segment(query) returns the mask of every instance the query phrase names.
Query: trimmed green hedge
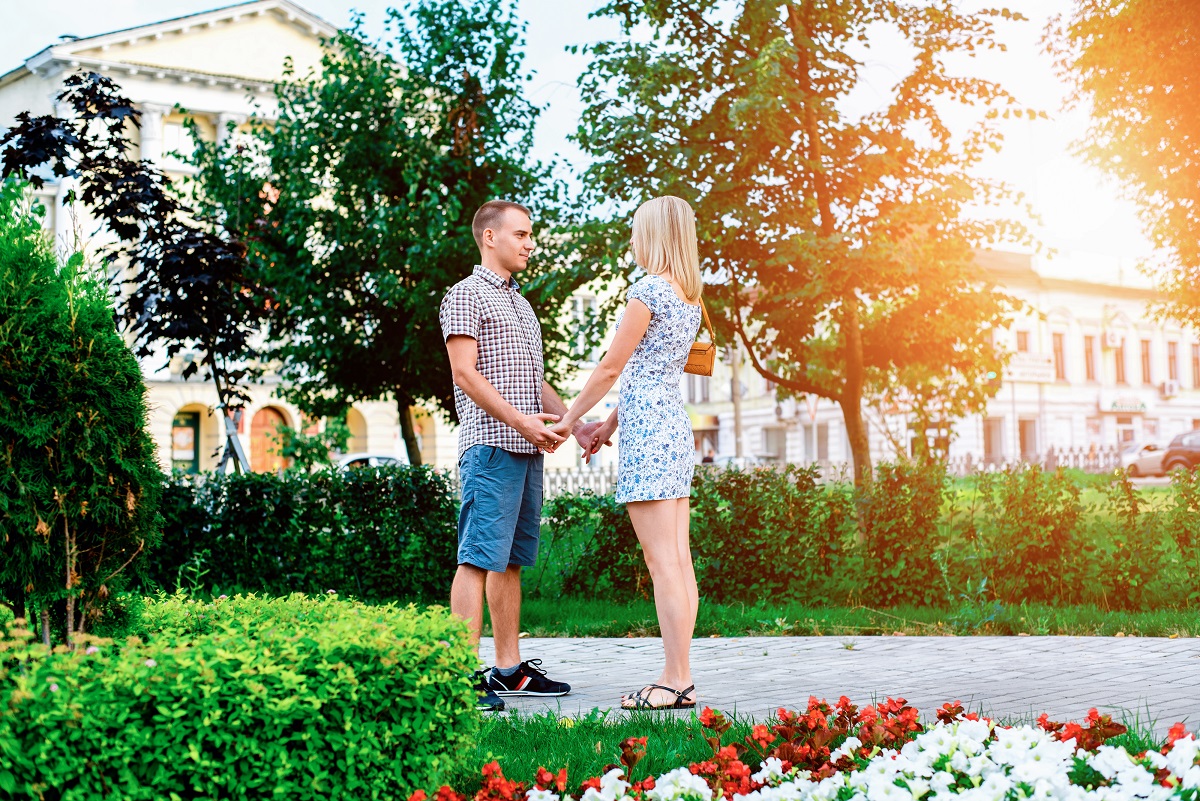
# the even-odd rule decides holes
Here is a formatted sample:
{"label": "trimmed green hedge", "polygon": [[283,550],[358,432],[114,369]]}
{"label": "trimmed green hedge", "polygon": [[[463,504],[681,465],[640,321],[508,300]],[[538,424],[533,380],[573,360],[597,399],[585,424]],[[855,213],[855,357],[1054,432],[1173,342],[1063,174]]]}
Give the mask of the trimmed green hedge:
{"label": "trimmed green hedge", "polygon": [[[818,483],[815,470],[788,465],[782,469],[696,470],[692,491],[691,543],[701,596],[720,603],[784,600],[816,605],[861,605],[876,608],[900,605],[987,608],[989,603],[1089,604],[1108,609],[1145,610],[1200,605],[1200,471],[1174,473],[1169,488],[1137,488],[1121,472],[1080,485],[1069,471],[1046,472],[1035,466],[948,480],[940,465],[877,464],[875,480],[860,491],[843,482]],[[545,506],[543,546],[538,565],[525,575],[529,592],[544,596],[608,597],[618,601],[651,596],[651,585],[628,516],[612,495],[583,494],[554,496]]]}
{"label": "trimmed green hedge", "polygon": [[205,603],[172,596],[146,602],[138,625],[146,640],[134,636],[122,645],[96,640],[87,649],[47,651],[26,630],[10,628],[0,642],[0,798],[111,799],[254,799],[403,798],[417,787],[436,786],[473,747],[478,725],[470,674],[477,664],[463,625],[437,606],[422,610],[299,596],[272,599],[242,596]]}
{"label": "trimmed green hedge", "polygon": [[304,473],[173,476],[160,506],[164,521],[162,542],[141,565],[141,588],[147,591],[185,589],[211,592],[320,593],[332,590],[368,601],[437,601],[446,598],[456,565],[457,501],[449,476],[429,467],[402,467]]}

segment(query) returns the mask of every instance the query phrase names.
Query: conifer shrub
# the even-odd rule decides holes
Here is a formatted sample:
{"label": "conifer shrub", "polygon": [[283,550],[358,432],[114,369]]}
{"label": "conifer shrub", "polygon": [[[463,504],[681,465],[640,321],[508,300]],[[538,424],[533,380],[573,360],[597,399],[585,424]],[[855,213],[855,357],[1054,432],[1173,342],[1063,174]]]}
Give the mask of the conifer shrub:
{"label": "conifer shrub", "polygon": [[61,266],[40,223],[40,207],[31,206],[23,186],[7,181],[0,185],[0,585],[15,615],[54,610],[55,629],[67,635],[88,629],[103,613],[105,599],[122,586],[136,560],[155,545],[159,536],[158,501],[164,479],[155,461],[155,447],[145,428],[145,391],[137,361],[116,329],[107,286],[89,271],[78,254]]}
{"label": "conifer shrub", "polygon": [[242,596],[207,602],[165,596],[146,601],[137,628],[141,634],[120,643],[83,636],[89,647],[52,650],[32,642],[33,632],[18,627],[0,633],[0,766],[0,798],[55,798],[69,801],[188,798],[257,799],[403,798],[420,786],[435,786],[459,768],[464,755],[473,754],[479,719],[470,675],[477,663],[463,624],[440,607],[370,606],[329,596],[273,598]]}

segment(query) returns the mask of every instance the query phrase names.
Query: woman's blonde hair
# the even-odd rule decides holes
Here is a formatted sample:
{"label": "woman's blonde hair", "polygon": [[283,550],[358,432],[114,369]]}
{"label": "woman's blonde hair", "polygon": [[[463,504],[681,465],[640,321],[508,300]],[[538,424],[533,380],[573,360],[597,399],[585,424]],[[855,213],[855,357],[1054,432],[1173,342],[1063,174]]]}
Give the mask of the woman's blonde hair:
{"label": "woman's blonde hair", "polygon": [[663,196],[646,201],[636,211],[633,218],[631,242],[635,261],[651,275],[668,274],[681,288],[688,301],[694,304],[700,300],[703,284],[700,271],[694,212],[686,201],[674,196]]}

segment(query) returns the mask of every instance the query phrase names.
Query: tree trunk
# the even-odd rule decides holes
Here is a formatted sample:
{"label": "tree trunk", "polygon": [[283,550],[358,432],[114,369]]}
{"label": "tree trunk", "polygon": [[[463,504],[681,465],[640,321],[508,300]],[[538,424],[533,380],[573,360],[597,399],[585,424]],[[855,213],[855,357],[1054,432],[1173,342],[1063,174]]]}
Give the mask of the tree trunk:
{"label": "tree trunk", "polygon": [[842,408],[847,437],[850,447],[854,470],[855,486],[860,489],[871,480],[872,470],[868,432],[862,416],[861,403],[861,396],[854,398],[847,396],[838,401]]}
{"label": "tree trunk", "polygon": [[843,392],[840,399],[854,466],[855,486],[860,489],[872,479],[872,471],[868,432],[863,417],[862,406],[863,388],[865,381],[865,370],[862,343],[861,321],[855,295],[852,291],[843,299],[842,312],[840,324],[843,342],[845,371]]}
{"label": "tree trunk", "polygon": [[421,454],[415,431],[414,414],[415,407],[398,396],[397,401],[401,429],[410,465],[417,466],[423,464]]}

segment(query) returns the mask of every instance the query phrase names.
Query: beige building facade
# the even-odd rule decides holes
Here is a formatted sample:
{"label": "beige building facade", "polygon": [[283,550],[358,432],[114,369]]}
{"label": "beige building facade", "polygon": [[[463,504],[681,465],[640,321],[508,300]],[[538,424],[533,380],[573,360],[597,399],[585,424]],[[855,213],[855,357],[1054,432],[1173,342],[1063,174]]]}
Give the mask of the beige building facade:
{"label": "beige building facade", "polygon": [[[141,111],[141,130],[131,132],[139,157],[152,161],[171,177],[187,175],[192,168],[174,153],[186,154],[192,145],[186,122],[194,119],[200,134],[210,141],[232,135],[252,116],[269,119],[273,113],[273,85],[283,77],[285,62],[290,59],[298,75],[320,65],[322,39],[335,35],[337,28],[287,0],[259,0],[91,37],[65,39],[42,49],[0,77],[0,131],[12,125],[18,112],[67,115],[69,110],[56,101],[66,77],[81,70],[95,70],[113,79]],[[212,384],[197,377],[184,381],[180,371],[196,354],[183,354],[168,365],[163,357],[142,360],[150,409],[149,424],[163,466],[194,472],[215,468],[223,442],[223,423],[216,415],[217,395]],[[273,471],[285,465],[273,446],[279,425],[311,430],[321,422],[306,421],[297,408],[276,396],[277,383],[269,377],[249,389],[250,400],[238,424],[239,438],[254,470]],[[46,223],[60,251],[71,251],[82,242],[86,252],[94,253],[105,241],[81,238],[96,228],[81,206],[69,207],[64,200],[73,183],[68,179],[48,183],[36,196],[47,209]],[[393,454],[403,450],[395,405],[388,401],[355,404],[347,416],[352,435],[348,450]],[[422,425],[432,431],[427,415]]]}

